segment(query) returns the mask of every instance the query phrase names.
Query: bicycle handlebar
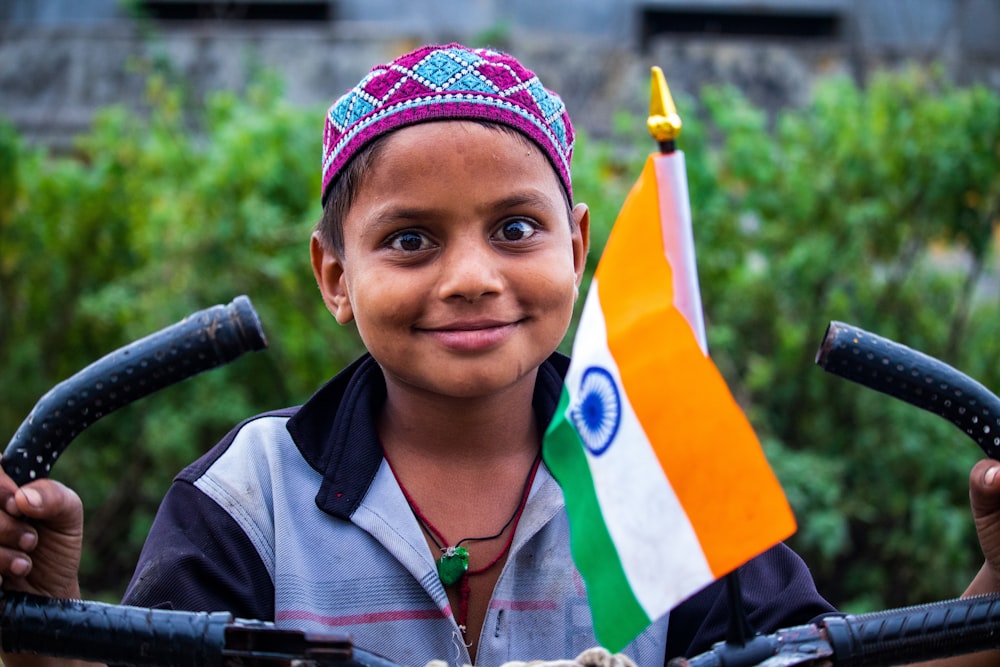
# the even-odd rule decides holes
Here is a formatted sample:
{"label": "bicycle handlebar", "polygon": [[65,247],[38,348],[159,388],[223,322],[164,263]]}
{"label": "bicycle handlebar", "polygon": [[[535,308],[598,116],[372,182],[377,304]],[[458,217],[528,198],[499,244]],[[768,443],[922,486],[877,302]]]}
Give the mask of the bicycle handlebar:
{"label": "bicycle handlebar", "polygon": [[[60,600],[9,591],[0,598],[0,644],[3,650],[140,667],[401,667],[397,663],[354,646],[345,635],[318,635],[278,628],[271,622],[237,619],[227,612],[208,613],[142,608],[85,601]],[[908,663],[1000,648],[1000,593],[859,615],[827,616],[816,623],[781,629],[772,634],[759,635],[740,645],[720,641],[708,651],[689,659],[675,658],[668,667],[790,667],[826,660],[838,667],[891,667]]]}
{"label": "bicycle handlebar", "polygon": [[904,401],[945,418],[977,442],[989,458],[1000,459],[1000,399],[983,385],[944,362],[901,344],[845,323],[833,321],[829,325],[816,356],[816,363],[827,371]]}
{"label": "bicycle handlebar", "polygon": [[151,393],[201,372],[232,361],[246,352],[265,348],[267,344],[259,318],[248,297],[239,295],[229,304],[210,307],[191,314],[179,322],[112,352],[55,386],[40,399],[15,433],[4,452],[1,463],[4,470],[18,485],[47,476],[56,460],[77,435],[100,418]]}
{"label": "bicycle handlebar", "polygon": [[237,619],[227,612],[194,612],[143,608],[88,601],[54,599],[18,592],[6,592],[0,599],[0,643],[4,651],[39,654],[54,657],[109,663],[126,667],[318,667],[329,665],[340,667],[400,667],[386,659],[354,647],[348,636],[340,635],[313,635],[299,631],[279,629],[269,622]]}
{"label": "bicycle handlebar", "polygon": [[822,625],[833,646],[837,667],[860,667],[868,665],[899,665],[981,651],[1000,647],[1000,594],[991,594],[853,616],[830,617],[823,620]]}
{"label": "bicycle handlebar", "polygon": [[[355,648],[345,636],[321,636],[279,629],[269,622],[234,619],[230,614],[157,610],[91,602],[58,600],[7,591],[0,596],[0,643],[4,650],[141,667],[204,665],[208,667],[400,667],[383,657]],[[3,466],[22,481],[44,475],[72,438],[99,417],[162,387],[266,345],[250,301],[240,296],[232,304],[203,310],[173,326],[111,354],[56,387],[40,400],[4,453]],[[838,667],[881,667],[1000,648],[1000,593],[861,615],[828,616],[815,623],[757,636],[744,643],[720,642],[698,657],[672,659],[670,667],[783,667],[825,661]],[[1000,400],[980,384],[946,364],[897,343],[843,323],[831,322],[815,361],[825,369],[945,417],[965,431],[994,459],[1000,454]]]}

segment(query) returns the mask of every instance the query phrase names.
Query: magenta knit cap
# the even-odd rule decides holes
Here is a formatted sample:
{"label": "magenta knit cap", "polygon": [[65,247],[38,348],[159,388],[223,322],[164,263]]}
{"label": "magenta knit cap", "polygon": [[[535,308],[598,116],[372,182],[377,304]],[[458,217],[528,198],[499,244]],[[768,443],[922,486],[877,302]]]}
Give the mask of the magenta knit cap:
{"label": "magenta knit cap", "polygon": [[333,104],[327,113],[324,133],[322,199],[325,206],[329,185],[354,155],[373,139],[404,126],[432,120],[485,120],[509,126],[531,138],[550,160],[571,202],[570,165],[574,141],[574,132],[564,104],[557,94],[544,88],[535,74],[509,55],[489,49],[472,49],[456,44],[442,46],[426,46],[400,57],[388,64],[376,66],[360,83]]}

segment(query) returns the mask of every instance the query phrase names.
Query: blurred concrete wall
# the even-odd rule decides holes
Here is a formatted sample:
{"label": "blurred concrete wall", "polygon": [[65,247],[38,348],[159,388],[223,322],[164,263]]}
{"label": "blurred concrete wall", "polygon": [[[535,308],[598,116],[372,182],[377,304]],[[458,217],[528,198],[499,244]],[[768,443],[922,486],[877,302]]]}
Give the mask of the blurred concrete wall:
{"label": "blurred concrete wall", "polygon": [[565,98],[576,123],[598,136],[607,133],[615,110],[632,110],[644,117],[650,65],[661,65],[675,95],[694,94],[702,84],[728,82],[737,85],[757,103],[773,108],[804,102],[817,75],[844,71],[862,80],[876,67],[908,61],[940,62],[958,82],[980,82],[1000,90],[1000,0],[540,0],[0,0],[0,114],[12,119],[30,140],[65,149],[74,135],[86,128],[95,109],[111,103],[141,104],[146,73],[151,66],[166,67],[185,79],[198,95],[217,89],[239,89],[264,66],[284,77],[289,100],[321,108],[359,79],[370,67],[422,42],[455,40],[491,44],[512,51]]}

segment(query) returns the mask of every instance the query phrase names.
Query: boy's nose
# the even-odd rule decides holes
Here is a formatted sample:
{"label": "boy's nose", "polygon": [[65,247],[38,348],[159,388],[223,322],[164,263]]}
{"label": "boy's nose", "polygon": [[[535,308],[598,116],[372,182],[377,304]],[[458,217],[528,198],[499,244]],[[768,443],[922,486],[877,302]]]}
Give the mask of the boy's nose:
{"label": "boy's nose", "polygon": [[499,293],[503,286],[503,276],[495,253],[486,243],[463,243],[455,245],[448,249],[443,258],[441,277],[439,284],[439,296],[443,299],[459,298],[472,301],[487,295]]}

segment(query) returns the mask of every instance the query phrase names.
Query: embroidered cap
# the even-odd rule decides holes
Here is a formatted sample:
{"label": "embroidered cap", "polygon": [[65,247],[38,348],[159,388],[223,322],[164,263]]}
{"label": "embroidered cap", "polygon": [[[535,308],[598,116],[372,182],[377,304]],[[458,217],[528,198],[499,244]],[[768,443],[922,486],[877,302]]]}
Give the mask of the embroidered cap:
{"label": "embroidered cap", "polygon": [[426,46],[400,57],[388,64],[376,66],[360,83],[333,104],[326,115],[323,154],[322,202],[325,206],[330,184],[349,161],[370,141],[390,131],[409,125],[432,120],[485,120],[509,126],[531,138],[551,161],[570,200],[572,196],[570,165],[574,141],[574,132],[564,104],[558,95],[544,88],[536,75],[506,53],[488,49],[471,49],[455,43],[442,46]]}

